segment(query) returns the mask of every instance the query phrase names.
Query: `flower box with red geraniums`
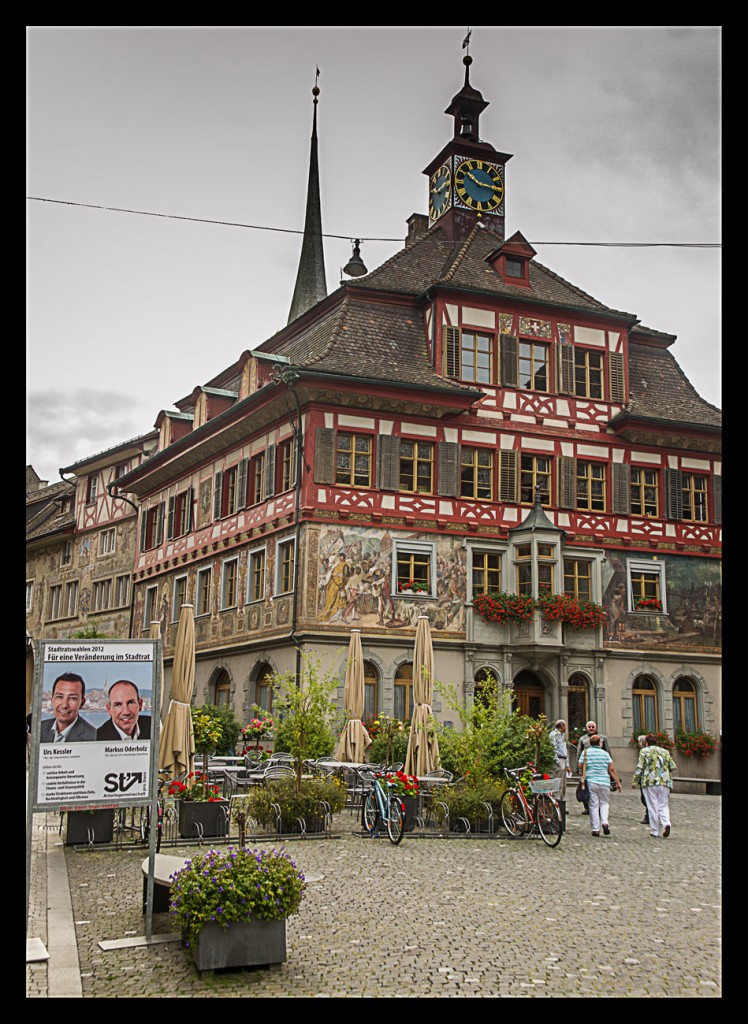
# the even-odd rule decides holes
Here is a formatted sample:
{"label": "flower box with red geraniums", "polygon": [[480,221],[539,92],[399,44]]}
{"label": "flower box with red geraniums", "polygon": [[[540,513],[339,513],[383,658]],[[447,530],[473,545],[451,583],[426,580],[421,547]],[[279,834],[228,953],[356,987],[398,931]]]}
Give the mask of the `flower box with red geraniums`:
{"label": "flower box with red geraniums", "polygon": [[221,800],[219,786],[208,782],[208,775],[198,772],[190,772],[183,781],[175,780],[169,785],[168,795],[187,802],[215,802]]}
{"label": "flower box with red geraniums", "polygon": [[548,594],[542,593],[535,603],[535,607],[540,608],[543,618],[549,621],[559,621],[570,628],[581,630],[594,629],[603,625],[607,620],[607,612],[602,606],[590,601],[580,599],[568,594]]}
{"label": "flower box with red geraniums", "polygon": [[416,776],[409,775],[401,771],[386,773],[384,780],[391,794],[407,797],[413,797],[418,796],[419,790],[419,783]]}
{"label": "flower box with red geraniums", "polygon": [[429,590],[429,584],[420,581],[416,581],[411,579],[412,580],[403,580],[398,582],[398,593],[411,593],[413,594],[422,593],[428,594]]}
{"label": "flower box with red geraniums", "polygon": [[653,598],[641,598],[635,601],[635,610],[641,611],[662,612],[662,603],[659,599]]}
{"label": "flower box with red geraniums", "polygon": [[710,734],[697,730],[688,732],[682,731],[676,732],[675,745],[677,751],[687,757],[701,757],[710,756],[718,750],[719,744],[717,738]]}
{"label": "flower box with red geraniums", "polygon": [[472,602],[473,607],[484,621],[491,622],[503,623],[511,619],[531,621],[533,617],[535,604],[531,596],[526,595],[512,594],[505,592],[474,594]]}

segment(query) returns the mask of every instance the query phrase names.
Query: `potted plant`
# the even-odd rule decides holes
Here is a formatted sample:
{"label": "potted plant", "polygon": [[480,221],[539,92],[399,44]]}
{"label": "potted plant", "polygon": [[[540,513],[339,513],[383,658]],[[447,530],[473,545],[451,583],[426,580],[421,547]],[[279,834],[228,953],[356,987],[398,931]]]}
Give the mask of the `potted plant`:
{"label": "potted plant", "polygon": [[409,580],[402,580],[398,582],[398,593],[403,594],[414,594],[423,593],[428,594],[429,590],[429,586],[427,583],[411,579]]}
{"label": "potted plant", "polygon": [[532,596],[504,592],[481,593],[473,595],[472,606],[484,621],[502,623],[510,619],[532,621],[535,605]]}
{"label": "potted plant", "polygon": [[286,918],[298,912],[306,887],[304,876],[284,850],[255,850],[230,846],[224,851],[211,850],[195,857],[172,877],[170,910],[181,933],[185,946],[190,949],[198,970],[280,963],[286,960]]}
{"label": "potted plant", "polygon": [[269,781],[265,785],[252,787],[251,792],[240,802],[246,805],[246,815],[268,830],[280,834],[317,833],[325,831],[328,813],[332,815],[342,810],[346,803],[347,789],[343,780],[335,777],[328,779],[304,779],[300,790],[294,778],[290,777]]}
{"label": "potted plant", "polygon": [[168,795],[173,796],[177,806],[179,834],[185,838],[226,836],[228,832],[228,814],[229,802],[221,797],[218,785],[209,783],[207,773],[190,772],[184,781],[175,780],[168,788]]}
{"label": "potted plant", "polygon": [[252,705],[253,716],[250,720],[241,730],[241,736],[244,743],[242,753],[258,760],[263,759],[264,748],[260,746],[260,740],[270,736],[274,727],[274,721],[269,712],[256,705]]}
{"label": "potted plant", "polygon": [[500,800],[506,788],[504,783],[490,778],[469,776],[466,780],[458,785],[441,787],[435,796],[433,806],[435,819],[440,822],[449,822],[449,830],[455,832],[466,831],[468,822],[471,831],[479,833],[495,831],[500,820]]}
{"label": "potted plant", "polygon": [[716,752],[719,746],[717,738],[710,734],[699,730],[676,732],[675,741],[675,748],[686,757],[702,757],[709,756]]}
{"label": "potted plant", "polygon": [[193,726],[195,753],[201,754],[203,763],[203,774],[207,776],[209,756],[215,753],[223,741],[223,729],[220,719],[215,715],[210,706],[191,707]]}
{"label": "potted plant", "polygon": [[535,606],[540,609],[542,617],[549,621],[559,621],[572,629],[585,630],[598,628],[607,621],[607,612],[602,606],[591,601],[578,599],[568,594],[552,594],[544,592],[536,599]]}
{"label": "potted plant", "polygon": [[417,777],[400,771],[386,773],[385,779],[389,792],[394,795],[400,797],[405,813],[405,831],[410,832],[415,828],[415,819],[419,809],[419,782]]}
{"label": "potted plant", "polygon": [[662,611],[662,601],[656,598],[640,598],[635,601],[635,610],[641,611],[660,612]]}

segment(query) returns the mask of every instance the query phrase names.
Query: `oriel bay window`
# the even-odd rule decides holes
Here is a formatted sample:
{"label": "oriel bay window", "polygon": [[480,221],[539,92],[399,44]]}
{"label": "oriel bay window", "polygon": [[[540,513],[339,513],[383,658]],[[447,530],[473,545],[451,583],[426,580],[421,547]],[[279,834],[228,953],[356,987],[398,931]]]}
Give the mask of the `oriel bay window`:
{"label": "oriel bay window", "polygon": [[523,595],[533,596],[532,577],[532,545],[518,545],[515,551],[515,564],[517,593]]}
{"label": "oriel bay window", "polygon": [[486,500],[494,500],[494,485],[493,481],[494,467],[493,452],[488,449],[463,447],[461,449],[461,496],[471,498]]}
{"label": "oriel bay window", "polygon": [[[551,594],[555,593],[554,573],[556,562],[556,548],[551,544],[538,543],[536,547],[536,554],[533,560],[533,544],[518,544],[514,550],[514,558],[516,581],[516,588],[518,594],[536,597],[543,593]],[[537,581],[536,588],[533,583],[533,569],[535,569]]]}
{"label": "oriel bay window", "polygon": [[433,470],[434,448],[433,443],[400,439],[399,451],[400,459],[400,491],[426,493],[433,493]]}
{"label": "oriel bay window", "polygon": [[372,487],[372,437],[368,435],[338,432],[336,443],[336,459],[335,480],[337,484],[366,487]]}

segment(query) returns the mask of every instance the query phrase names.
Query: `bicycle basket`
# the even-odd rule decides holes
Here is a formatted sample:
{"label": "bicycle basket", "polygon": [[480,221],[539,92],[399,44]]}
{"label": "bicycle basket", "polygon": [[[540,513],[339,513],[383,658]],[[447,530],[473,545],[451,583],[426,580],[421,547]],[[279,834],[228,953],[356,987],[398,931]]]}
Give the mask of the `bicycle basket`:
{"label": "bicycle basket", "polygon": [[550,779],[546,780],[530,780],[530,791],[536,794],[551,793],[556,793],[560,791],[561,779]]}

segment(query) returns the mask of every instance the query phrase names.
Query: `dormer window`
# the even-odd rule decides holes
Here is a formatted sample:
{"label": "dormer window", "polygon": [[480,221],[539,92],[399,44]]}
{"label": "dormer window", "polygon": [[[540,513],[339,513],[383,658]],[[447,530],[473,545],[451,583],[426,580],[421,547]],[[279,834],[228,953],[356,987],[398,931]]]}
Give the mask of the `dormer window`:
{"label": "dormer window", "polygon": [[507,256],[505,264],[505,272],[507,277],[521,278],[525,278],[525,271],[526,261]]}

